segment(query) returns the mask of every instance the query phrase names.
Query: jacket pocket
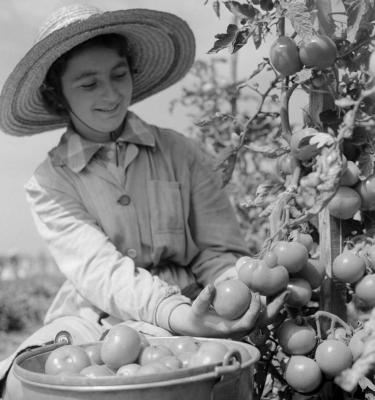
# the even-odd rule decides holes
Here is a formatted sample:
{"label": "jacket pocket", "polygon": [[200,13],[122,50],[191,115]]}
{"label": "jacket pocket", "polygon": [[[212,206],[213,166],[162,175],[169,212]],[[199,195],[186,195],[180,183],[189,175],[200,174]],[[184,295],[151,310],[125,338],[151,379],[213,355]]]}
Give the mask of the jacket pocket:
{"label": "jacket pocket", "polygon": [[150,213],[151,226],[153,234],[159,234],[183,231],[184,229],[184,221],[182,201],[179,182],[169,181],[154,180],[148,182],[148,198]]}

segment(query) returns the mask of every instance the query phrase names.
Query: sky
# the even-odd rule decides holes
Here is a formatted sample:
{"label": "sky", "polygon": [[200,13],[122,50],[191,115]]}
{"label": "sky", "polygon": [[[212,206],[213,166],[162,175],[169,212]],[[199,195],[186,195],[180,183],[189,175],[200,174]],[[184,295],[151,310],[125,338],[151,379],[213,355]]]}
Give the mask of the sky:
{"label": "sky", "polygon": [[[25,197],[24,185],[38,165],[43,161],[49,151],[57,144],[63,131],[59,130],[26,137],[13,137],[0,132],[0,182],[1,186],[0,205],[0,255],[16,252],[33,255],[46,251],[46,247],[36,231]],[[77,2],[64,0],[2,0],[0,16],[0,88],[15,65],[33,44],[40,25],[47,16],[61,6]],[[105,0],[86,0],[81,2],[109,10],[135,8],[152,8],[177,14],[188,22],[196,37],[197,49],[196,59],[208,60],[213,57],[230,57],[229,53],[225,50],[217,55],[208,55],[207,51],[211,48],[215,40],[215,34],[225,32],[227,24],[231,21],[231,14],[223,8],[220,20],[215,15],[211,6],[212,0],[205,6],[205,0]],[[183,87],[189,84],[189,76],[170,88],[130,108],[148,122],[175,129],[183,133],[191,122],[187,116],[189,110],[179,108],[173,115],[169,111],[170,101],[178,97]],[[252,44],[243,48],[239,53],[239,75],[246,78],[267,53],[270,42],[257,51]]]}

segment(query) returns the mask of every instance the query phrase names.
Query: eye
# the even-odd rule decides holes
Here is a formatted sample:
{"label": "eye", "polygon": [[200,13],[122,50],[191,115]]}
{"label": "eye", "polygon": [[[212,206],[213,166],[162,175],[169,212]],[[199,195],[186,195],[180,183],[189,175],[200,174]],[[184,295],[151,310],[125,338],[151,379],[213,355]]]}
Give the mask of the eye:
{"label": "eye", "polygon": [[113,77],[115,79],[122,79],[126,77],[127,75],[127,70],[126,72],[122,72],[114,74]]}
{"label": "eye", "polygon": [[95,81],[93,82],[84,83],[80,85],[82,87],[80,88],[87,89],[91,89],[95,88],[97,83]]}

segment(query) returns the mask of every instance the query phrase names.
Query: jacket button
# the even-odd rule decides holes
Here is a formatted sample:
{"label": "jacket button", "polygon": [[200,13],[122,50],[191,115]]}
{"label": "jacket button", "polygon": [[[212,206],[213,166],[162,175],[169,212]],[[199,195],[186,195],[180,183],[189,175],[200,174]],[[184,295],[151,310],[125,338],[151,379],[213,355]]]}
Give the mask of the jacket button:
{"label": "jacket button", "polygon": [[128,249],[127,252],[127,256],[133,259],[135,259],[137,255],[137,251],[136,250],[131,248],[132,249]]}
{"label": "jacket button", "polygon": [[117,201],[120,205],[125,206],[129,205],[131,201],[131,200],[130,196],[129,196],[125,194],[121,196],[120,197]]}

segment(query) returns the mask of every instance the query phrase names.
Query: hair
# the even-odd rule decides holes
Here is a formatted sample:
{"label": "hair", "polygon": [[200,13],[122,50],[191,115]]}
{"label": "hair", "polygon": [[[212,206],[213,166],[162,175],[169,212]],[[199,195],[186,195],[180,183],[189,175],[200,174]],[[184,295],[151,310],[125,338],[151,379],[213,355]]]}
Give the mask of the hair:
{"label": "hair", "polygon": [[132,62],[128,44],[126,38],[122,35],[113,33],[111,34],[98,35],[76,46],[61,56],[52,64],[47,73],[44,81],[40,88],[43,103],[48,111],[58,116],[68,117],[68,107],[62,88],[62,82],[61,78],[66,70],[68,62],[74,55],[83,50],[98,46],[116,50],[119,56],[126,58],[132,74],[137,73],[132,67]]}

